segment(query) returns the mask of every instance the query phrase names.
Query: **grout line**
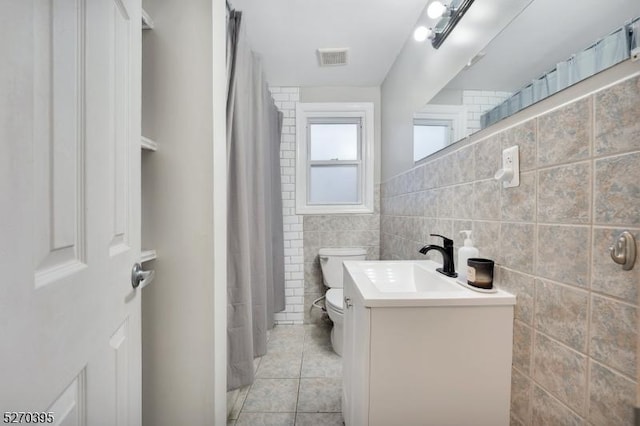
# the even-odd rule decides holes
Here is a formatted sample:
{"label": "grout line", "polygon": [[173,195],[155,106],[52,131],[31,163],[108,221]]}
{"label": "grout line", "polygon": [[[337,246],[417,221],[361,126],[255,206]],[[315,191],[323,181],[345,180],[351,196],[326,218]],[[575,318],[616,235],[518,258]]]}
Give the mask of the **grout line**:
{"label": "grout line", "polygon": [[595,229],[597,205],[596,204],[597,193],[596,176],[596,161],[595,157],[596,149],[595,145],[596,131],[596,95],[591,95],[591,106],[592,122],[590,147],[591,161],[590,187],[591,191],[590,216],[590,225],[588,253],[589,262],[587,266],[588,276],[587,282],[588,286],[589,294],[587,302],[587,325],[585,346],[584,348],[587,358],[587,365],[584,404],[586,415],[588,418],[591,403],[590,399],[592,378],[592,371],[593,359],[591,355],[591,342],[593,323],[593,298],[595,294],[593,290],[593,280],[595,253],[594,247],[595,241]]}
{"label": "grout line", "polygon": [[587,360],[586,358],[587,364],[585,389],[584,402],[585,418],[589,417],[590,407],[591,383],[592,372],[593,358],[589,355],[590,347],[590,332],[592,315],[591,314],[591,298],[590,296],[588,303],[589,312],[587,325],[588,329],[586,342]]}
{"label": "grout line", "polygon": [[587,414],[583,415],[578,414],[578,412],[567,403],[563,401],[556,396],[544,386],[540,383],[534,380],[534,387],[537,386],[547,394],[547,396],[554,400],[557,403],[568,410],[580,419],[586,421],[588,414],[585,406],[584,409]]}
{"label": "grout line", "polygon": [[[253,387],[253,384],[251,384],[243,400],[241,406],[239,411],[238,409],[237,417],[235,420],[236,423],[238,419],[239,419],[244,410],[245,404]],[[255,383],[255,379],[254,377],[254,381]]]}
{"label": "grout line", "polygon": [[637,381],[633,378],[632,378],[625,373],[619,370],[618,368],[605,363],[604,362],[590,356],[588,354],[574,348],[543,331],[538,329],[534,329],[535,333],[541,335],[555,343],[563,347],[563,348],[581,356],[584,357],[586,362],[595,362],[612,371],[624,377],[633,382]]}
{"label": "grout line", "polygon": [[304,332],[303,335],[303,341],[302,350],[300,356],[300,367],[298,377],[298,388],[296,396],[295,412],[294,417],[294,426],[297,421],[298,413],[298,406],[300,398],[300,394],[302,375],[302,371],[304,360],[304,352],[305,346],[307,342],[307,329],[303,324],[302,327]]}

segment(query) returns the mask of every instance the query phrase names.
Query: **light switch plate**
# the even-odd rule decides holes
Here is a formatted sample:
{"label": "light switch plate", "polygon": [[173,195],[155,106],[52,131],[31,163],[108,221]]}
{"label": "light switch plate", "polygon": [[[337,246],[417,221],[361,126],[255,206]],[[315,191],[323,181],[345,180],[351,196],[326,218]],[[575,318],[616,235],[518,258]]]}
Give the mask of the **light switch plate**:
{"label": "light switch plate", "polygon": [[506,170],[507,169],[513,169],[513,178],[509,181],[503,181],[503,187],[506,188],[515,187],[519,186],[519,148],[517,145],[509,148],[504,149],[502,155],[502,168]]}

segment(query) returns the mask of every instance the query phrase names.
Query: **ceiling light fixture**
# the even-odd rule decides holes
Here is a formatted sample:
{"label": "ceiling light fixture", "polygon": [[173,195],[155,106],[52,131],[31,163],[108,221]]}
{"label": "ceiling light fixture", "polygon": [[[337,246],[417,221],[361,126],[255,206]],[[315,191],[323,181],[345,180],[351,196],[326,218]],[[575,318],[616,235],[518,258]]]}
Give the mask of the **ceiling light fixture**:
{"label": "ceiling light fixture", "polygon": [[421,26],[414,31],[414,39],[418,41],[423,41],[430,38],[432,45],[435,49],[439,48],[475,0],[451,0],[453,4],[446,6],[438,0],[434,0],[427,8],[427,15],[433,19],[439,19],[436,25],[431,29]]}
{"label": "ceiling light fixture", "polygon": [[429,38],[430,39],[434,37],[434,34],[432,29],[424,26],[420,26],[415,29],[415,30],[413,35],[415,40],[419,42],[422,42]]}
{"label": "ceiling light fixture", "polygon": [[454,8],[450,7],[450,13],[442,17],[435,28],[435,35],[432,41],[432,46],[437,49],[441,46],[444,41],[467,11],[474,1],[475,0],[461,0],[459,4]]}
{"label": "ceiling light fixture", "polygon": [[436,0],[429,4],[429,5],[427,9],[427,15],[432,19],[438,19],[442,17],[447,9],[447,5],[446,7],[441,1]]}

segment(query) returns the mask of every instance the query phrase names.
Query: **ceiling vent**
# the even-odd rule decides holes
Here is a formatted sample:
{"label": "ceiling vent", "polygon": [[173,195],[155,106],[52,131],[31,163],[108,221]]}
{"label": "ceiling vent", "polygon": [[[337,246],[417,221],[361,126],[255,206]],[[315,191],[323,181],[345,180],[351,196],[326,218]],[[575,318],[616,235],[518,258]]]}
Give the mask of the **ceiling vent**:
{"label": "ceiling vent", "polygon": [[347,65],[347,56],[348,48],[320,48],[316,51],[318,52],[319,64],[321,66],[336,66]]}

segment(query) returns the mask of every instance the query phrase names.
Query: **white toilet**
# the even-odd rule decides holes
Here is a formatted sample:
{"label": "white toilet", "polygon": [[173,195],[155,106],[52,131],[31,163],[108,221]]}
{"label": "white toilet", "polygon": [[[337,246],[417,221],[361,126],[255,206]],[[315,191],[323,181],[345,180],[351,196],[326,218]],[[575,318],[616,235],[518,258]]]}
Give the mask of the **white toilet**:
{"label": "white toilet", "polygon": [[326,293],[325,305],[327,312],[334,325],[331,331],[331,340],[333,349],[338,355],[342,355],[343,341],[343,311],[344,307],[343,296],[343,268],[342,263],[346,260],[366,260],[366,250],[362,248],[323,248],[319,250],[319,256],[323,277],[324,285],[330,289]]}

